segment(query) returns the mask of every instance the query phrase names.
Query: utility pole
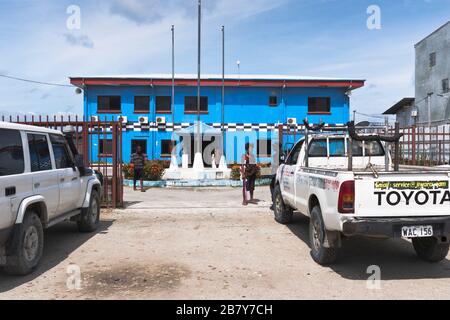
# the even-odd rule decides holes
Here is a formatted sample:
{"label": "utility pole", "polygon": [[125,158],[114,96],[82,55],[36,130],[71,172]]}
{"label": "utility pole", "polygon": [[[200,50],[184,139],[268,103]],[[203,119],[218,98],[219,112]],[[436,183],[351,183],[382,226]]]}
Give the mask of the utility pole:
{"label": "utility pole", "polygon": [[428,117],[428,125],[430,129],[431,127],[431,122],[432,124],[431,117],[431,98],[433,94],[434,93],[428,93],[427,98]]}
{"label": "utility pole", "polygon": [[171,29],[172,35],[172,90],[171,105],[173,122],[174,126],[175,124],[175,109],[174,105],[175,93],[175,36],[174,31],[175,33],[175,28],[173,24]]}
{"label": "utility pole", "polygon": [[196,148],[193,167],[196,170],[200,171],[204,169],[202,150],[201,143],[200,117],[201,103],[201,90],[200,92],[201,84],[201,13],[202,15],[201,7],[202,5],[201,0],[198,0],[198,62],[198,70],[197,93],[197,139]]}
{"label": "utility pole", "polygon": [[225,119],[225,27],[223,26],[221,27],[222,35],[222,108],[221,121],[222,141],[222,158],[224,155],[224,150],[225,130],[224,125]]}

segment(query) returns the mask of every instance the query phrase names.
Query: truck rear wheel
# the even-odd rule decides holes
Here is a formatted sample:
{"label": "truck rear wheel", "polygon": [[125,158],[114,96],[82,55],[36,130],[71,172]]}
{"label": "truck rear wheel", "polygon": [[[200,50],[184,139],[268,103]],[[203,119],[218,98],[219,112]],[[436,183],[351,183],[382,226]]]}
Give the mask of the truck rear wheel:
{"label": "truck rear wheel", "polygon": [[311,255],[314,261],[321,265],[328,265],[333,263],[337,258],[338,252],[338,248],[328,248],[324,247],[324,244],[326,236],[326,231],[322,216],[321,210],[319,206],[315,206],[311,211],[311,215],[309,227],[309,235],[310,239]]}
{"label": "truck rear wheel", "polygon": [[444,260],[448,254],[449,250],[449,243],[440,243],[436,237],[428,237],[426,238],[413,238],[412,240],[413,246],[418,256],[422,259],[429,262],[438,262]]}
{"label": "truck rear wheel", "polygon": [[291,208],[285,204],[283,199],[282,196],[281,190],[279,185],[275,187],[274,192],[274,210],[275,220],[280,223],[283,224],[288,224],[293,221],[292,220],[293,216],[293,212],[292,208]]}
{"label": "truck rear wheel", "polygon": [[9,274],[14,275],[26,275],[34,271],[39,264],[42,257],[44,243],[43,228],[40,219],[36,213],[30,211],[25,216],[22,224],[18,225],[11,242],[10,247],[12,251],[8,255],[4,270]]}
{"label": "truck rear wheel", "polygon": [[88,208],[84,209],[77,222],[79,231],[82,232],[93,232],[98,228],[100,216],[100,198],[98,193],[96,190],[92,190],[91,195],[90,203]]}

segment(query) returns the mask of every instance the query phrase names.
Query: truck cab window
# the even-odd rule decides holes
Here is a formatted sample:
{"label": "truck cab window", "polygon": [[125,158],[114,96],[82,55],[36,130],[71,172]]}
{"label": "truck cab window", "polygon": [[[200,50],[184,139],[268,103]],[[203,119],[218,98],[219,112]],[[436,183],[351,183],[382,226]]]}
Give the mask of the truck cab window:
{"label": "truck cab window", "polygon": [[327,157],[327,140],[325,139],[318,139],[316,140],[312,140],[312,142],[310,144],[308,153],[309,157]]}
{"label": "truck cab window", "polygon": [[286,159],[286,164],[289,165],[296,165],[298,161],[298,157],[299,157],[302,146],[303,146],[304,140],[302,140],[294,147],[289,155],[287,161]]}

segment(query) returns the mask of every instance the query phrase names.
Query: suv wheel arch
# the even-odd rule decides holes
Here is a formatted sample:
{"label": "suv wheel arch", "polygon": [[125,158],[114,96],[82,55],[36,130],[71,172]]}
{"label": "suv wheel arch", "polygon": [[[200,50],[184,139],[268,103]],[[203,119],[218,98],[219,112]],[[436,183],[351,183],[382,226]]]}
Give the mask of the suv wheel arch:
{"label": "suv wheel arch", "polygon": [[47,207],[45,201],[45,197],[38,195],[24,199],[20,204],[16,219],[15,224],[21,224],[27,212],[27,211],[31,210],[36,213],[39,217],[43,225],[47,225],[48,219]]}

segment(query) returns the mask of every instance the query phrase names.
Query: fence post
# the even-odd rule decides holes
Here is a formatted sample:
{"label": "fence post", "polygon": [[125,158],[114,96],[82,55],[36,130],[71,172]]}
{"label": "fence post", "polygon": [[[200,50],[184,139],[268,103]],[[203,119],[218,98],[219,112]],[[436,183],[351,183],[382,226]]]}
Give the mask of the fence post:
{"label": "fence post", "polygon": [[416,127],[414,124],[412,127],[412,165],[416,165]]}

